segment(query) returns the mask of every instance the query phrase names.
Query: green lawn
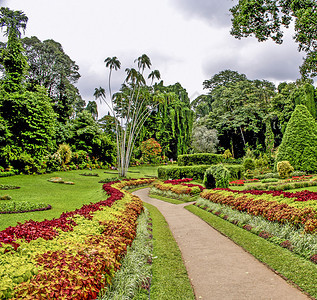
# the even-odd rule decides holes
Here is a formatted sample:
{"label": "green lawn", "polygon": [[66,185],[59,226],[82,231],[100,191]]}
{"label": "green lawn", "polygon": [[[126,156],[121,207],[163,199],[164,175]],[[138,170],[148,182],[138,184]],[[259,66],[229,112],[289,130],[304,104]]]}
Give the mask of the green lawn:
{"label": "green lawn", "polygon": [[[97,202],[105,199],[105,195],[102,190],[102,184],[97,182],[103,179],[117,176],[115,171],[107,170],[75,170],[77,171],[60,172],[56,172],[48,174],[38,175],[18,175],[10,177],[0,178],[0,184],[6,184],[19,186],[22,188],[15,190],[0,190],[0,195],[8,194],[12,197],[12,201],[26,201],[36,203],[43,202],[52,206],[52,209],[47,211],[10,214],[2,214],[0,218],[0,231],[10,226],[16,226],[18,221],[22,223],[28,220],[41,221],[45,219],[50,219],[59,217],[63,212],[70,211],[80,208],[83,204],[87,204],[91,202]],[[141,167],[129,169],[128,177],[135,178],[141,178],[147,175],[157,175],[157,167],[145,167]],[[70,185],[48,182],[51,177],[60,177],[66,181],[71,181],[76,184]],[[98,173],[100,177],[88,176],[81,176],[82,173]]]}

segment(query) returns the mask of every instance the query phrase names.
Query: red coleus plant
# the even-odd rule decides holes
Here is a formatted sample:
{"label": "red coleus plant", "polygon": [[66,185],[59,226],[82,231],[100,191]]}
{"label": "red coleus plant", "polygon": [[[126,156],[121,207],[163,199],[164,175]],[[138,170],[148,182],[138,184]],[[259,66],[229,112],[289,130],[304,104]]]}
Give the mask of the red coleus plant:
{"label": "red coleus plant", "polygon": [[189,187],[199,187],[199,188],[202,192],[205,188],[203,186],[196,184],[188,184],[185,182],[189,182],[193,180],[193,178],[184,178],[182,179],[167,180],[163,182],[167,184],[177,185],[181,185]]}
{"label": "red coleus plant", "polygon": [[[79,244],[73,244],[58,251],[50,251],[40,254],[36,257],[36,261],[39,268],[38,274],[26,282],[20,284],[15,287],[13,299],[96,299],[100,290],[104,288],[108,284],[110,284],[115,272],[121,267],[119,262],[136,235],[137,219],[143,208],[142,202],[137,196],[132,196],[131,200],[124,205],[124,210],[119,213],[116,210],[116,219],[112,220],[100,221],[99,223],[102,227],[102,232],[99,234],[87,236],[84,241]],[[76,211],[89,219],[93,217],[91,212],[105,205],[111,206],[114,201],[122,198],[124,194],[120,191],[110,186],[111,183],[103,186],[104,190],[112,194],[107,200],[96,203],[96,205],[86,206],[81,209]],[[63,219],[71,218],[73,212],[69,213],[65,213]]]}

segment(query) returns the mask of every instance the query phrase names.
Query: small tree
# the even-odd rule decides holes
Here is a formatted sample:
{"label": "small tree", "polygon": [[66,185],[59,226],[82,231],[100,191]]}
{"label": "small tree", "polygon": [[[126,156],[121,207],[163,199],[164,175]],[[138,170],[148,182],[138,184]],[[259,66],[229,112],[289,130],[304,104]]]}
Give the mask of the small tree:
{"label": "small tree", "polygon": [[141,143],[140,149],[141,147],[142,157],[145,162],[153,163],[155,163],[159,162],[160,155],[162,151],[161,145],[155,140],[152,138]]}
{"label": "small tree", "polygon": [[217,135],[218,134],[217,130],[213,129],[209,129],[205,126],[197,126],[193,128],[192,141],[192,146],[196,152],[205,153],[214,153],[216,152],[216,148],[219,142]]}
{"label": "small tree", "polygon": [[279,147],[276,159],[276,164],[281,161],[288,161],[293,166],[295,170],[307,171],[312,173],[317,171],[317,127],[316,122],[305,105],[297,105],[288,123],[280,146]]}

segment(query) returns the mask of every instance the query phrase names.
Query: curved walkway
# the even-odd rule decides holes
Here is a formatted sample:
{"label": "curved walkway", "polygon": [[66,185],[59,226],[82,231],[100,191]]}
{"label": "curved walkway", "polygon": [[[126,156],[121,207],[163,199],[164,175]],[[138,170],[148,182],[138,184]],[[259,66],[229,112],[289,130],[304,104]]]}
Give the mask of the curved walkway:
{"label": "curved walkway", "polygon": [[311,299],[288,283],[240,247],[214,229],[202,220],[184,208],[188,203],[176,205],[148,197],[149,188],[132,192],[136,195],[140,197],[143,201],[156,206],[165,218],[182,253],[183,259],[197,299],[212,299],[231,300],[250,299],[254,300],[265,299],[292,300]]}

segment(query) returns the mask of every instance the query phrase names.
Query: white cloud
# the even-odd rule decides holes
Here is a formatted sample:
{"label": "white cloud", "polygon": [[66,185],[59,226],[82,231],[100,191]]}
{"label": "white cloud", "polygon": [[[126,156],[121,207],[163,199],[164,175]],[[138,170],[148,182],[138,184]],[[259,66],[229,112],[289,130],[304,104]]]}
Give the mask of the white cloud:
{"label": "white cloud", "polygon": [[[35,35],[42,40],[53,39],[63,45],[64,50],[80,67],[81,78],[78,83],[79,89],[85,100],[92,100],[94,88],[101,86],[107,88],[108,73],[104,64],[104,59],[109,56],[117,56],[122,63],[122,69],[133,66],[133,60],[145,52],[152,60],[153,69],[159,69],[165,84],[172,84],[179,82],[186,88],[190,96],[203,93],[202,84],[204,80],[225,69],[231,69],[245,74],[251,79],[266,79],[275,81],[294,80],[298,77],[298,67],[301,63],[301,56],[297,51],[295,43],[289,38],[282,47],[269,42],[259,43],[253,38],[237,40],[230,36],[230,18],[228,9],[238,1],[225,0],[221,1],[211,0],[165,0],[159,1],[137,0],[119,0],[115,1],[105,0],[94,0],[89,2],[81,0],[57,0],[53,1],[45,0],[7,0],[6,4],[12,9],[24,11],[29,18],[26,34],[28,36]],[[125,76],[121,73],[113,73],[113,89],[118,89]]]}

